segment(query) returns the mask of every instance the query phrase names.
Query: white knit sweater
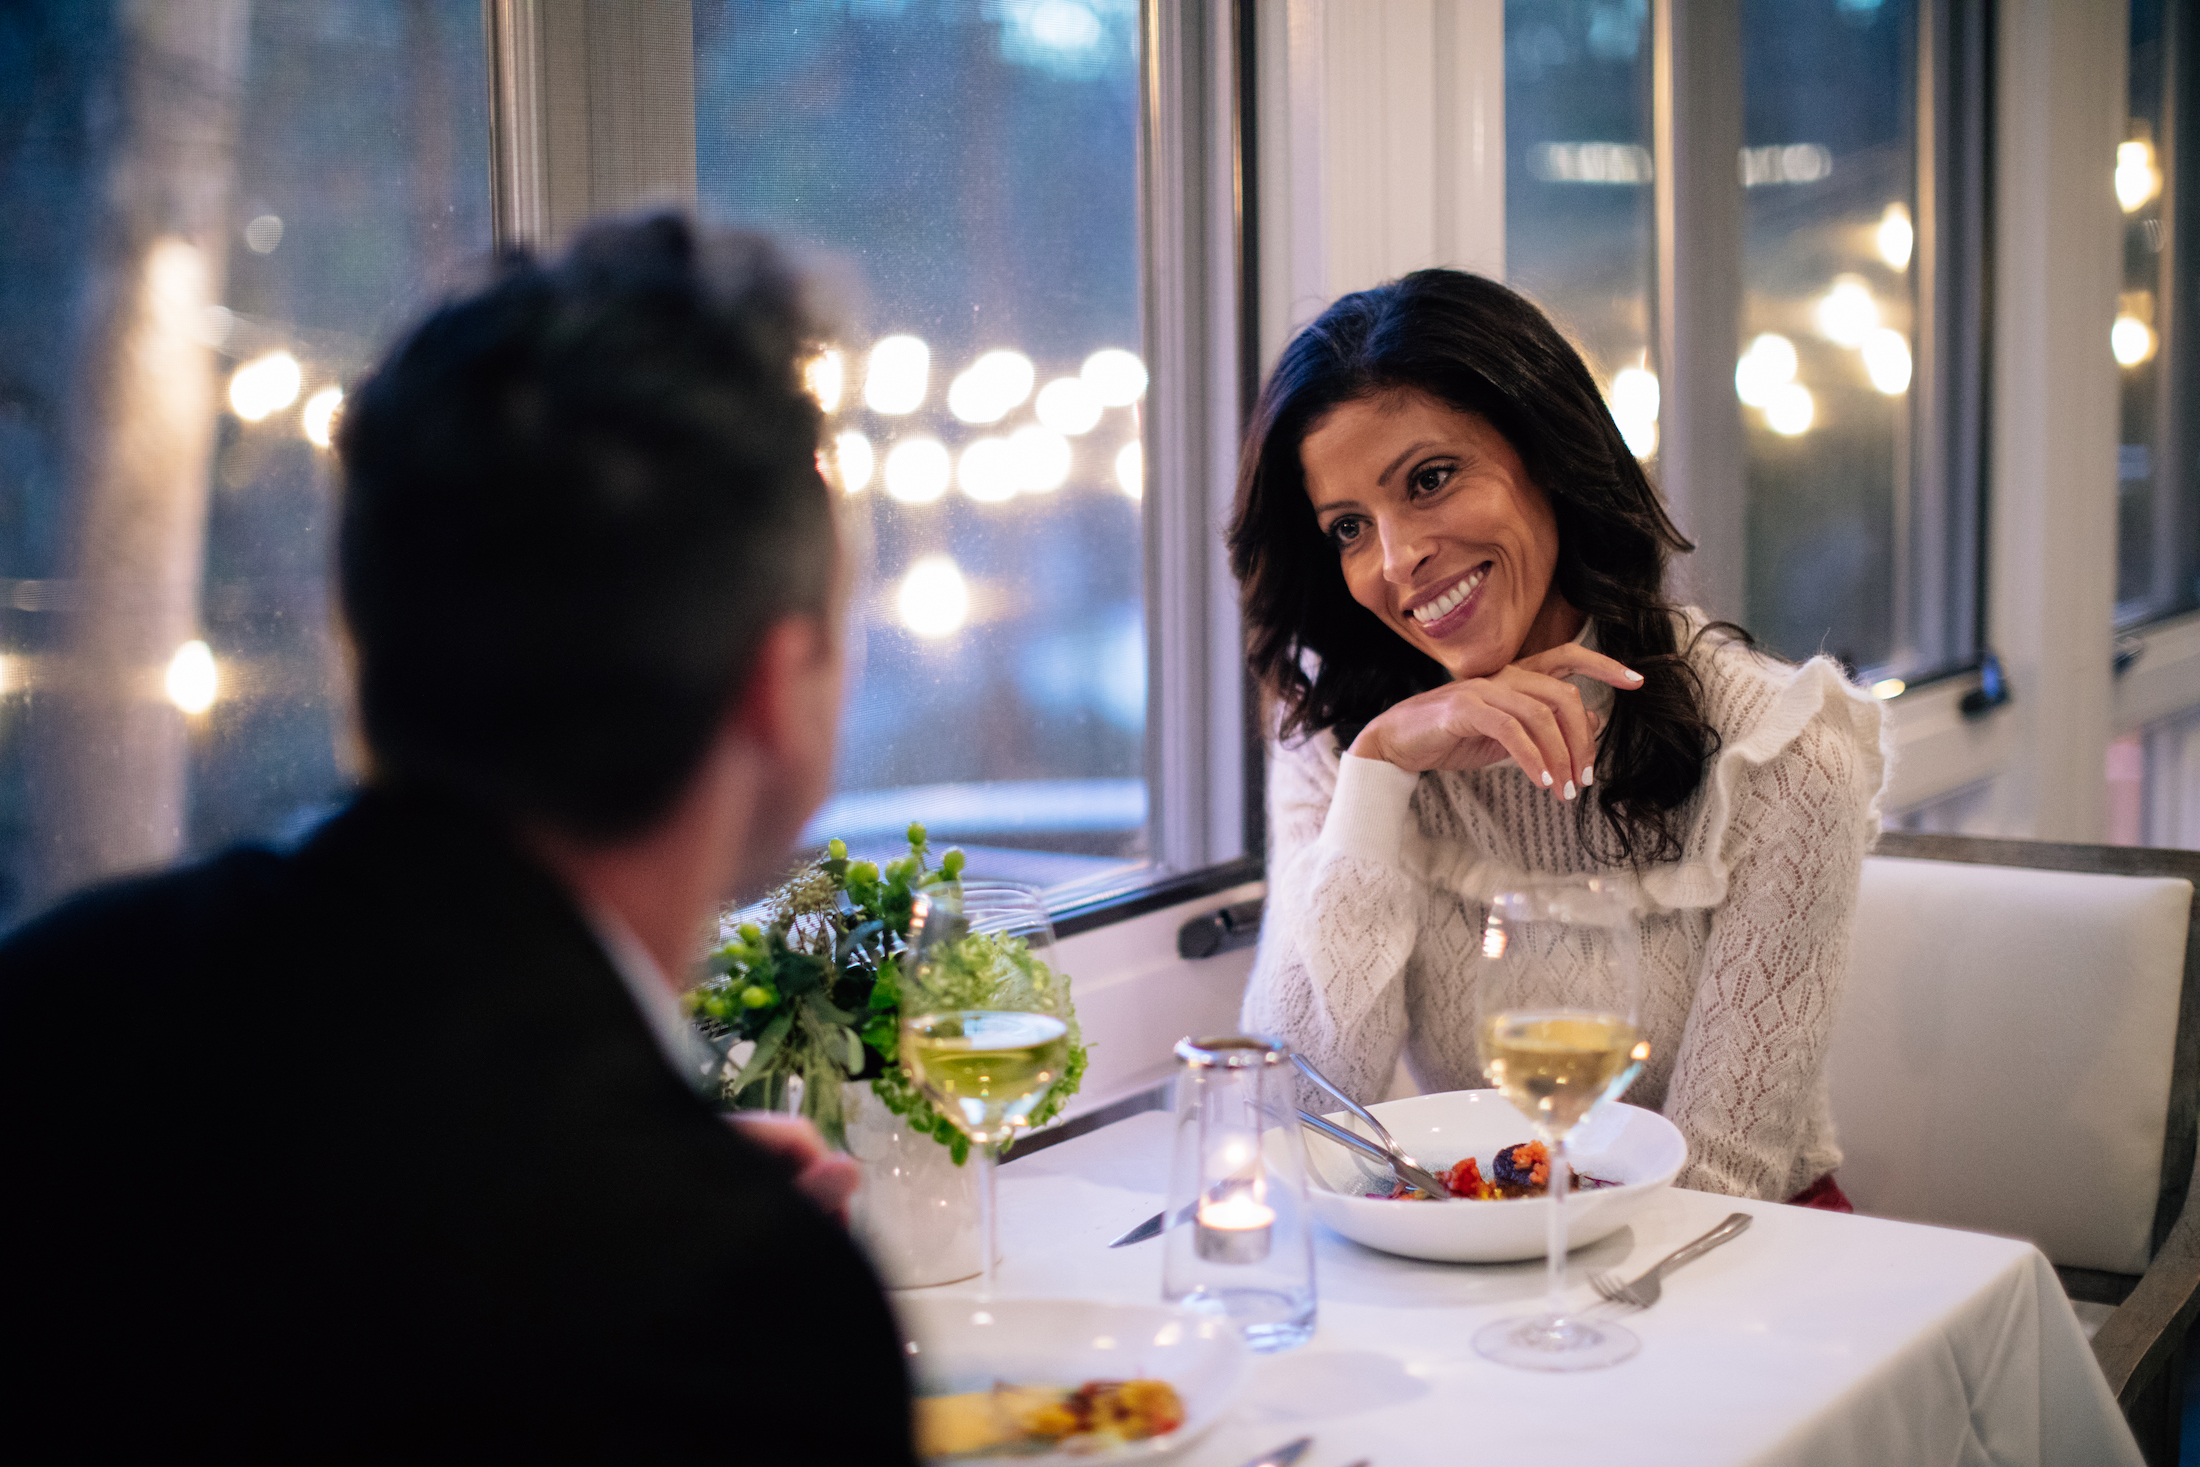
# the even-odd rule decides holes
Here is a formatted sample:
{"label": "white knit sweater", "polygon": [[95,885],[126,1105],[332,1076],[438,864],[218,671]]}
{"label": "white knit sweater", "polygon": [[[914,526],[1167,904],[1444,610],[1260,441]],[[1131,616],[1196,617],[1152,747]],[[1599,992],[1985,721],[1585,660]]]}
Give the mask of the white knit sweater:
{"label": "white knit sweater", "polygon": [[[1821,657],[1796,668],[1709,637],[1692,654],[1721,746],[1684,813],[1682,858],[1642,869],[1642,1028],[1653,1055],[1627,1100],[1662,1112],[1685,1134],[1691,1155],[1681,1185],[1733,1195],[1785,1200],[1840,1164],[1822,1070],[1845,969],[1862,858],[1876,833],[1884,768],[1879,705]],[[1519,872],[1586,872],[1599,867],[1582,849],[1573,806],[1554,800],[1509,761],[1470,773],[1412,771],[1346,755],[1327,732],[1273,749],[1269,774],[1270,847],[1265,928],[1242,1015],[1247,1031],[1281,1036],[1363,1102],[1383,1095],[1401,1053],[1424,1091],[1485,1085],[1470,956],[1480,940],[1484,900]],[[1543,1001],[1575,1007],[1608,1007],[1616,998],[1563,980]],[[1577,678],[1586,703],[1602,712],[1616,695],[1602,684]]]}

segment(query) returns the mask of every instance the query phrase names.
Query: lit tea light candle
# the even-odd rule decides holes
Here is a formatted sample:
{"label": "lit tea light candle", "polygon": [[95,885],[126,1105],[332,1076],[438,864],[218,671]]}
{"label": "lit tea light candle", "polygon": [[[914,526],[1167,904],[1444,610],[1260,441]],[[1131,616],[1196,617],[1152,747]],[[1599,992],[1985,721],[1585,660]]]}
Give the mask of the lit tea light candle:
{"label": "lit tea light candle", "polygon": [[1195,1245],[1199,1257],[1214,1262],[1248,1264],[1262,1261],[1269,1254],[1276,1211],[1245,1192],[1227,1197],[1208,1201],[1201,1204],[1196,1218]]}

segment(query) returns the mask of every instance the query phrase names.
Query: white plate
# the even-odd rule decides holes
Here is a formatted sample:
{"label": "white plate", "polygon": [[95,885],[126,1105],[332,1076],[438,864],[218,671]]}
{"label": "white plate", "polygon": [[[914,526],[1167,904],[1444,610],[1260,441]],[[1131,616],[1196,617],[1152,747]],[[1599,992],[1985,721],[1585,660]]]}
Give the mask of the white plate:
{"label": "white plate", "polygon": [[[1388,1187],[1387,1172],[1335,1142],[1305,1130],[1311,1210],[1324,1224],[1356,1242],[1391,1253],[1443,1262],[1506,1262],[1545,1255],[1548,1199],[1404,1201],[1365,1197],[1364,1192]],[[1614,1102],[1603,1107],[1577,1130],[1570,1146],[1575,1171],[1623,1185],[1571,1193],[1565,1204],[1570,1248],[1582,1247],[1618,1231],[1651,1196],[1669,1185],[1687,1159],[1686,1143],[1676,1128],[1655,1112]],[[1522,1114],[1493,1089],[1428,1094],[1370,1106],[1408,1154],[1439,1173],[1471,1154],[1490,1177],[1496,1151],[1534,1137]],[[1340,1112],[1331,1118],[1349,1127],[1359,1124]]]}
{"label": "white plate", "polygon": [[1165,1380],[1177,1391],[1186,1416],[1175,1432],[1100,1453],[1001,1456],[1016,1467],[1165,1458],[1189,1447],[1232,1407],[1242,1387],[1249,1355],[1240,1334],[1226,1319],[1159,1306],[1048,1299],[997,1299],[982,1305],[969,1298],[897,1298],[895,1302],[917,1395],[943,1395],[988,1388],[996,1382],[1074,1388],[1090,1380],[1143,1378]]}

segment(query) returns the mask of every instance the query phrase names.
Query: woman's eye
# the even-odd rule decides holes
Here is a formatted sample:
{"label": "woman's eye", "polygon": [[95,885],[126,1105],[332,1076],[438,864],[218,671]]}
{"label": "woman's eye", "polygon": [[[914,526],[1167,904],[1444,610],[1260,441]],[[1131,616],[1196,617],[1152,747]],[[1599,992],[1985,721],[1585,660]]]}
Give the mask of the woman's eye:
{"label": "woman's eye", "polygon": [[1439,491],[1454,473],[1454,466],[1447,463],[1424,464],[1411,475],[1410,486],[1416,496],[1425,496]]}
{"label": "woman's eye", "polygon": [[1341,551],[1347,548],[1359,538],[1361,531],[1360,522],[1355,518],[1347,516],[1333,522],[1328,532],[1328,536],[1335,547]]}

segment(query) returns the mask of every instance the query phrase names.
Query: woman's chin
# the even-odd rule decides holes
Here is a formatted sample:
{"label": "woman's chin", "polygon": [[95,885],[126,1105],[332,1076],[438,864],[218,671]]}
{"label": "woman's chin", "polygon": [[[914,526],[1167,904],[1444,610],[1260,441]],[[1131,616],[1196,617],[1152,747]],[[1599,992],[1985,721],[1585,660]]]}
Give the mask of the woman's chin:
{"label": "woman's chin", "polygon": [[1493,676],[1512,660],[1480,638],[1462,638],[1458,645],[1432,643],[1425,639],[1421,641],[1422,649],[1443,666],[1456,682]]}

